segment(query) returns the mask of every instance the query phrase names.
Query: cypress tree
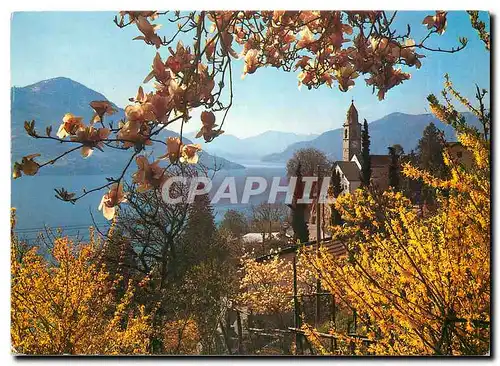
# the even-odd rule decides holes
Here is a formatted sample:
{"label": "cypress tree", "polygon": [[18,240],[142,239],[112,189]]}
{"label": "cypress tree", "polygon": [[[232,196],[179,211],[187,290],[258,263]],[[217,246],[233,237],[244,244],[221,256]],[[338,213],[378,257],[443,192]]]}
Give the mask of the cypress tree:
{"label": "cypress tree", "polygon": [[[430,173],[438,178],[445,179],[450,175],[447,167],[444,162],[443,155],[445,144],[444,133],[437,128],[435,124],[431,122],[424,130],[421,138],[418,143],[417,149],[419,160],[419,164],[420,168]],[[422,188],[422,200],[432,208],[436,203],[436,195],[435,190],[424,185]]]}
{"label": "cypress tree", "polygon": [[390,146],[392,147],[388,147],[389,153],[391,160],[389,168],[389,185],[395,190],[399,190],[400,188],[400,173],[399,160],[399,156],[394,146]]}
{"label": "cypress tree", "polygon": [[362,159],[361,166],[362,164],[361,175],[361,182],[362,186],[367,187],[369,186],[371,177],[371,173],[370,148],[370,138],[368,128],[368,124],[366,119],[364,119],[362,134]]}
{"label": "cypress tree", "polygon": [[294,231],[294,241],[297,242],[298,241],[302,243],[309,241],[309,233],[308,226],[305,219],[305,213],[308,206],[304,203],[298,203],[298,199],[302,198],[304,190],[304,184],[302,180],[301,166],[300,161],[297,166],[296,173],[297,181],[294,193],[293,204],[289,206],[292,212],[292,227]]}
{"label": "cypress tree", "polygon": [[418,152],[420,163],[420,167],[437,177],[445,179],[448,175],[448,170],[444,162],[443,154],[445,143],[443,131],[439,130],[432,121],[424,130],[422,137],[418,142],[417,152]]}

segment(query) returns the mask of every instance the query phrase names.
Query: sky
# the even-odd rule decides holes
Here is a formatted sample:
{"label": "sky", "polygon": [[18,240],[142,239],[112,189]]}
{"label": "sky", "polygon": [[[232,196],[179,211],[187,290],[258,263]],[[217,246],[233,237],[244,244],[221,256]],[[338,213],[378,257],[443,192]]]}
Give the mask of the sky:
{"label": "sky", "polygon": [[[448,27],[444,35],[433,37],[427,44],[445,49],[458,45],[458,36],[467,37],[470,42],[464,50],[453,54],[427,52],[420,70],[411,69],[412,78],[388,92],[384,101],[379,101],[370,87],[366,86],[362,76],[356,79],[356,86],[345,93],[333,88],[323,87],[317,90],[298,89],[296,73],[287,73],[271,68],[261,69],[243,79],[234,77],[234,101],[223,128],[227,133],[242,137],[253,136],[268,130],[286,131],[304,134],[318,134],[341,126],[350,103],[353,98],[361,119],[366,118],[369,123],[395,111],[413,114],[428,113],[426,96],[431,93],[438,94],[442,90],[444,73],[449,73],[455,86],[466,96],[473,97],[475,82],[482,88],[490,89],[490,55],[470,25],[469,18],[466,12],[449,12],[448,17]],[[11,86],[25,86],[50,78],[62,76],[70,78],[105,95],[107,99],[122,107],[128,103],[128,98],[135,95],[138,87],[149,72],[156,49],[141,42],[131,40],[139,33],[135,27],[119,28],[112,22],[116,12],[16,12],[11,17]],[[398,15],[396,28],[405,30],[410,23],[413,36],[417,41],[426,35],[426,27],[420,23],[424,17],[434,12],[401,11]],[[159,33],[168,37],[177,28],[163,19],[163,26]],[[233,64],[236,74],[242,75],[243,61],[238,61]],[[199,129],[199,124],[189,122],[184,130],[191,131]],[[489,15],[483,12],[480,17],[486,22],[489,30]]]}

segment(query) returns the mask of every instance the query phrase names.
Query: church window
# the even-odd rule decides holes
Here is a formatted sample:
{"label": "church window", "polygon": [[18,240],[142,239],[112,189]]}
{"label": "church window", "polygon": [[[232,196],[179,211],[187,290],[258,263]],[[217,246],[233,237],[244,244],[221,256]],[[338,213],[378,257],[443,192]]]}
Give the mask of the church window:
{"label": "church window", "polygon": [[344,138],[347,138],[348,136],[348,132],[347,128],[345,129]]}

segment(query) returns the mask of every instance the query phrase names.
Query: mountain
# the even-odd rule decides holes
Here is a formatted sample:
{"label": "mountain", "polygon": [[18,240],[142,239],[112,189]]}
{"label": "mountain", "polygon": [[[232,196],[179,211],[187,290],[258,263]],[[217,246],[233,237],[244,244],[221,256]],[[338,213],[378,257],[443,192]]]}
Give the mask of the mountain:
{"label": "mountain", "polygon": [[[400,144],[407,153],[417,147],[418,141],[422,136],[423,131],[428,124],[432,121],[440,130],[444,131],[447,141],[456,141],[456,134],[452,127],[443,123],[431,114],[424,114],[414,115],[396,112],[386,116],[369,124],[370,142],[370,150],[372,154],[387,154],[387,147],[396,144]],[[270,154],[262,158],[262,161],[273,162],[285,162],[293,156],[294,152],[300,149],[312,147],[323,151],[332,160],[340,160],[342,157],[342,133],[343,129],[339,128],[325,132],[312,140],[306,141],[302,141],[289,145],[286,149],[279,153]],[[464,115],[468,123],[478,126],[479,123],[477,119],[472,113],[466,112]]]}
{"label": "mountain", "polygon": [[[28,86],[11,88],[11,154],[14,161],[20,160],[23,156],[35,153],[42,153],[41,161],[62,154],[67,150],[68,144],[60,144],[50,140],[35,139],[27,135],[24,129],[24,120],[35,120],[35,126],[38,133],[43,135],[47,126],[52,125],[54,135],[57,130],[65,113],[70,112],[78,116],[82,116],[86,122],[94,115],[88,103],[95,100],[108,100],[105,96],[77,82],[65,77],[58,77],[42,81]],[[48,168],[42,170],[40,174],[65,175],[113,174],[120,173],[133,151],[122,151],[114,149],[108,149],[103,153],[96,149],[90,159],[83,159],[77,152],[67,155]],[[244,168],[243,166],[220,157],[216,158],[203,151],[200,156],[200,162],[209,167],[214,167],[214,158],[217,165],[225,169],[237,169]],[[124,117],[124,111],[113,104],[118,112],[111,116],[107,117],[105,122],[116,122]],[[166,130],[157,137],[162,140],[169,136],[179,136],[175,132]],[[187,139],[182,139],[186,143],[192,143]]]}
{"label": "mountain", "polygon": [[[312,134],[296,134],[291,132],[271,131],[267,131],[255,136],[244,138],[239,138],[233,135],[228,134],[224,134],[218,137],[208,144],[201,142],[204,149],[213,154],[220,155],[233,159],[242,159],[255,160],[269,154],[281,152],[288,146],[297,142],[311,140],[319,136]],[[194,138],[194,132],[186,135],[190,138]]]}

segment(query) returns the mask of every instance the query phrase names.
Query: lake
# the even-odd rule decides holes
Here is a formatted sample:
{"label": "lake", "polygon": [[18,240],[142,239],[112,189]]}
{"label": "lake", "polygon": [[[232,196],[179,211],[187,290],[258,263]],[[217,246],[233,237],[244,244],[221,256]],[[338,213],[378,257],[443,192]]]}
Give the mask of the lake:
{"label": "lake", "polygon": [[[34,240],[39,232],[44,230],[45,225],[52,228],[62,228],[65,234],[71,236],[86,236],[88,232],[88,227],[93,225],[92,215],[99,228],[106,228],[108,223],[97,209],[104,191],[89,194],[78,201],[74,205],[68,202],[64,202],[56,198],[54,189],[63,187],[72,192],[81,193],[83,188],[91,189],[106,183],[105,175],[84,175],[64,176],[40,175],[38,176],[26,176],[11,182],[11,206],[16,208],[17,222],[16,231],[22,239],[29,241]],[[240,200],[245,178],[249,176],[262,176],[270,183],[273,177],[283,177],[281,184],[285,184],[286,169],[284,165],[273,163],[265,163],[258,161],[237,161],[245,167],[245,169],[219,171],[214,178],[212,193],[216,190],[221,181],[227,176],[234,176],[238,192],[238,199]],[[214,206],[215,221],[219,223],[227,209],[235,209],[249,214],[252,203],[256,204],[268,198],[266,193],[258,196],[252,197],[249,204],[231,204],[228,199],[222,200]],[[278,196],[278,201],[285,199],[283,193]]]}

